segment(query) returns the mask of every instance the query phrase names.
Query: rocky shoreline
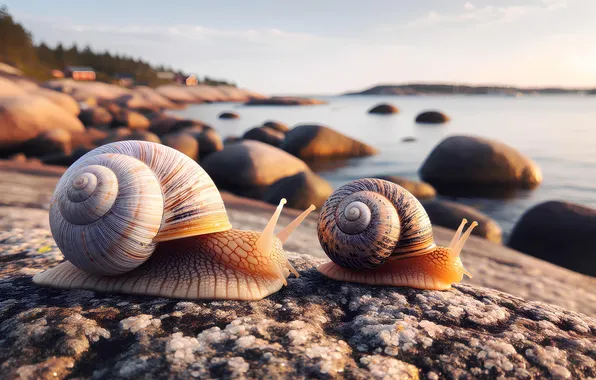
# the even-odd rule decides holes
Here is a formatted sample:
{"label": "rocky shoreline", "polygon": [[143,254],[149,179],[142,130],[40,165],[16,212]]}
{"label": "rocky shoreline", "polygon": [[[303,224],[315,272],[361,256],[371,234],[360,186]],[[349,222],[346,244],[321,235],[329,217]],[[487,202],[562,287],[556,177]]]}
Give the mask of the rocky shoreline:
{"label": "rocky shoreline", "polygon": [[[364,286],[334,282],[320,275],[313,267],[327,260],[316,238],[316,214],[308,217],[286,244],[291,263],[299,270],[301,278],[290,278],[287,287],[259,302],[209,301],[191,302],[151,297],[139,297],[77,290],[65,291],[35,286],[31,276],[64,260],[47,229],[48,200],[64,168],[6,161],[0,163],[0,186],[6,195],[0,200],[0,288],[5,296],[0,303],[0,331],[5,338],[0,341],[0,371],[12,378],[38,378],[52,375],[56,378],[220,378],[378,378],[498,378],[588,378],[595,375],[596,333],[596,280],[525,255],[478,237],[471,237],[461,256],[474,277],[448,291],[421,291],[403,288]],[[276,206],[222,192],[228,215],[235,228],[261,230]],[[436,243],[447,244],[454,231],[434,226]],[[287,208],[282,214],[279,224],[288,224],[300,211]]]}
{"label": "rocky shoreline", "polygon": [[[290,127],[270,119],[239,137],[222,138],[215,129],[198,120],[181,119],[167,114],[167,110],[204,102],[233,101],[256,105],[301,105],[318,103],[302,99],[270,98],[227,86],[172,86],[128,90],[105,84],[52,81],[40,86],[14,73],[0,75],[7,84],[0,95],[0,124],[7,126],[0,133],[0,261],[0,373],[9,378],[73,378],[108,379],[143,378],[298,378],[406,379],[473,378],[588,378],[596,376],[596,279],[502,246],[500,226],[469,208],[433,199],[439,188],[475,185],[536,187],[542,179],[540,169],[524,156],[502,143],[466,136],[449,137],[430,154],[422,170],[429,183],[411,182],[395,176],[386,179],[405,186],[427,206],[436,244],[447,246],[461,218],[477,219],[483,223],[465,245],[461,259],[473,276],[447,291],[424,291],[406,288],[366,286],[332,281],[316,272],[315,266],[327,260],[316,234],[318,212],[333,188],[313,170],[312,163],[376,155],[378,150],[324,125],[307,124]],[[32,276],[65,260],[49,230],[48,213],[50,198],[61,175],[79,157],[101,145],[124,140],[144,140],[165,144],[198,161],[217,185],[233,228],[262,231],[282,196],[289,200],[278,223],[285,226],[313,202],[317,207],[283,245],[301,278],[289,277],[288,286],[258,302],[214,301],[189,301],[41,287],[32,283]],[[576,228],[593,224],[590,212],[566,206],[565,223]],[[530,242],[536,228],[520,228],[517,245]],[[461,150],[471,155],[464,160],[478,165],[460,166],[455,158]],[[582,240],[569,257],[591,242]],[[495,170],[478,173],[476,168],[492,166]],[[563,240],[573,236],[561,234]]]}

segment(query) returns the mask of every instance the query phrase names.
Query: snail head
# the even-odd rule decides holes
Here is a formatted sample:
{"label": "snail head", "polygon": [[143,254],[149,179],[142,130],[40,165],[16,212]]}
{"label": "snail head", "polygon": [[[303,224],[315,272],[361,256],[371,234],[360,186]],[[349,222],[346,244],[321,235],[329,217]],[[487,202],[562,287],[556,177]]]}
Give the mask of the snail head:
{"label": "snail head", "polygon": [[254,245],[256,250],[260,253],[259,257],[266,258],[265,260],[270,262],[264,265],[265,271],[278,276],[282,279],[285,285],[287,285],[286,277],[291,273],[299,278],[299,273],[289,262],[283,250],[283,245],[292,233],[302,222],[316,207],[312,205],[302,213],[286,227],[276,235],[274,233],[275,228],[283,207],[287,202],[285,198],[282,198],[273,215],[264,229],[259,235]]}
{"label": "snail head", "polygon": [[[468,229],[464,233],[463,230],[468,221],[464,218],[453,237],[449,245],[446,249],[448,252],[449,261],[454,269],[453,274],[459,277],[456,281],[461,281],[464,274],[470,278],[472,278],[472,274],[464,268],[460,258],[460,254],[473,229],[479,224],[475,221],[473,221]],[[444,249],[446,248],[440,247],[437,249]]]}

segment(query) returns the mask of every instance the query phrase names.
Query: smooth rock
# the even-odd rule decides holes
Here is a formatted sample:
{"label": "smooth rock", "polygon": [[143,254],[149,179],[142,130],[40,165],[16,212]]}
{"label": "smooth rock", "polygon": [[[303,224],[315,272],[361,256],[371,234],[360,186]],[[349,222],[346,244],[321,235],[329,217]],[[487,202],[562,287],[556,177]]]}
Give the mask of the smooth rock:
{"label": "smooth rock", "polygon": [[286,134],[286,138],[280,146],[280,148],[302,159],[317,159],[347,157],[358,157],[375,155],[379,152],[377,149],[357,140],[353,139],[325,126],[317,125],[302,125],[295,127]]}
{"label": "smooth rock", "polygon": [[111,131],[103,129],[91,127],[89,127],[84,130],[86,131],[78,132],[72,132],[70,133],[72,144],[74,149],[83,147],[90,150],[96,147],[98,142],[108,137]]}
{"label": "smooth rock", "polygon": [[526,211],[513,229],[508,243],[509,247],[547,261],[586,275],[596,276],[596,210],[585,206],[569,202],[555,201],[549,201],[539,204]]}
{"label": "smooth rock", "polygon": [[486,239],[498,244],[502,242],[502,230],[497,222],[485,214],[472,207],[453,202],[442,200],[434,200],[430,201],[423,201],[422,204],[428,215],[432,224],[442,226],[454,230],[458,228],[464,218],[470,223],[474,221],[478,221],[478,225],[472,232],[472,234]]}
{"label": "smooth rock", "polygon": [[183,153],[188,156],[192,159],[196,161],[199,157],[199,144],[196,139],[192,136],[183,132],[176,132],[162,136],[161,140],[163,144],[173,148]]}
{"label": "smooth rock", "polygon": [[120,109],[112,113],[114,117],[112,122],[112,126],[125,126],[131,129],[140,129],[144,130],[149,128],[151,123],[145,116],[138,112],[124,109]]}
{"label": "smooth rock", "polygon": [[[223,150],[211,154],[201,161],[201,165],[214,181],[218,188],[228,190],[238,194],[248,194],[254,190],[260,191],[282,178],[290,176],[308,170],[307,165],[299,159],[273,146],[254,140],[244,140],[244,141],[224,146]],[[204,147],[199,143],[201,151]]]}
{"label": "smooth rock", "polygon": [[368,111],[368,113],[373,114],[391,114],[398,113],[399,109],[393,105],[391,104],[383,103],[378,105],[377,105],[372,108]]}
{"label": "smooth rock", "polygon": [[136,86],[130,95],[124,95],[116,99],[115,102],[131,109],[146,108],[169,109],[176,109],[181,107],[151,88],[146,86]]}
{"label": "smooth rock", "polygon": [[79,105],[76,100],[69,95],[56,91],[44,88],[39,87],[28,92],[36,95],[42,96],[53,102],[75,116],[78,116],[81,110]]}
{"label": "smooth rock", "polygon": [[98,81],[78,81],[68,78],[64,78],[60,79],[55,79],[47,81],[42,85],[43,87],[66,93],[72,96],[76,101],[84,101],[91,98],[99,100],[107,100],[112,101],[124,95],[130,95],[132,91],[123,87]]}
{"label": "smooth rock", "polygon": [[272,120],[270,120],[263,123],[263,126],[271,128],[280,132],[286,133],[290,130],[288,126],[285,124],[278,121]]}
{"label": "smooth rock", "polygon": [[372,177],[373,178],[383,179],[384,180],[395,183],[404,188],[411,193],[420,200],[427,199],[433,199],[436,195],[436,190],[429,184],[424,182],[412,180],[402,177],[390,175],[380,175]]}
{"label": "smooth rock", "polygon": [[286,198],[287,202],[287,206],[297,209],[307,209],[312,203],[318,208],[322,207],[328,197],[332,194],[333,190],[332,186],[324,179],[311,171],[307,170],[288,177],[282,178],[271,185],[265,190],[262,200],[271,204],[277,205],[282,198]]}
{"label": "smooth rock", "polygon": [[90,107],[82,110],[78,116],[79,118],[85,126],[108,126],[112,124],[113,118],[112,114],[105,109],[96,105],[95,107]]}
{"label": "smooth rock", "polygon": [[244,140],[242,139],[244,138],[237,136],[227,136],[223,141],[223,143],[224,145],[229,144],[236,143]]}
{"label": "smooth rock", "polygon": [[84,126],[76,117],[60,106],[44,97],[40,96],[26,95],[27,96],[7,97],[0,98],[0,137],[0,150],[7,152],[16,149],[19,145],[25,141],[33,138],[45,131],[58,127],[67,131],[84,131]]}
{"label": "smooth rock", "polygon": [[0,97],[9,96],[19,96],[26,95],[27,92],[17,84],[8,78],[4,77],[5,76],[0,76]]}
{"label": "smooth rock", "polygon": [[72,142],[71,135],[67,130],[56,128],[41,133],[32,139],[25,141],[20,148],[28,157],[41,157],[56,154],[70,155],[72,152]]}
{"label": "smooth rock", "polygon": [[435,187],[439,193],[451,193],[459,195],[473,194],[477,191],[497,191],[520,188],[529,189],[537,187],[542,181],[542,173],[539,167],[532,160],[513,148],[499,141],[480,137],[472,136],[457,135],[448,137],[441,141],[432,151],[420,167],[419,172],[422,179]]}
{"label": "smooth rock", "polygon": [[195,132],[191,134],[198,140],[199,146],[199,156],[201,160],[213,153],[221,151],[225,148],[222,140],[220,136],[214,129],[210,128],[203,127],[200,132]]}
{"label": "smooth rock", "polygon": [[133,130],[123,127],[117,128],[111,131],[109,135],[105,138],[98,141],[98,145],[104,145],[112,142],[128,140],[139,140],[153,142],[157,143],[161,143],[161,139],[155,134],[148,131],[142,130]]}
{"label": "smooth rock", "polygon": [[450,120],[449,116],[448,116],[441,112],[437,111],[426,111],[419,114],[415,119],[416,123],[429,124],[437,124],[444,123]]}
{"label": "smooth rock", "polygon": [[262,126],[253,128],[244,133],[243,139],[260,141],[265,143],[276,147],[280,146],[283,141],[285,137],[284,133],[283,133],[271,128]]}
{"label": "smooth rock", "polygon": [[188,86],[184,86],[172,84],[167,84],[169,85],[158,86],[155,90],[158,94],[166,98],[175,103],[193,103],[197,104],[203,102],[195,96],[189,91]]}
{"label": "smooth rock", "polygon": [[41,161],[46,165],[59,166],[68,167],[75,163],[76,161],[92,149],[82,146],[73,150],[71,154],[58,153],[50,155],[42,156]]}
{"label": "smooth rock", "polygon": [[237,119],[241,117],[236,113],[232,112],[224,112],[219,115],[219,119]]}
{"label": "smooth rock", "polygon": [[3,62],[0,62],[0,73],[5,74],[7,74],[15,76],[23,76],[23,72],[15,67],[11,65],[7,64]]}

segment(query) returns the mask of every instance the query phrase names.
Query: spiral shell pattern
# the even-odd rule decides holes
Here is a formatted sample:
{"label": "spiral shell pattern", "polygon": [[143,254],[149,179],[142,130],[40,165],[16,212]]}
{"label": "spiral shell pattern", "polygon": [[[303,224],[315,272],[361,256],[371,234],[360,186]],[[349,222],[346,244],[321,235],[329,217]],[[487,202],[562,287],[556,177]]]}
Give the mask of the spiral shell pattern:
{"label": "spiral shell pattern", "polygon": [[371,269],[380,266],[390,257],[400,257],[421,255],[432,251],[436,246],[433,239],[431,223],[422,205],[412,194],[397,184],[379,179],[366,178],[353,181],[337,189],[327,200],[319,217],[318,226],[318,237],[322,247],[331,260],[337,264],[350,269]]}
{"label": "spiral shell pattern", "polygon": [[228,230],[231,228],[221,196],[208,174],[195,162],[187,156],[173,149],[160,144],[132,140],[106,144],[89,152],[71,165],[60,180],[54,193],[50,209],[50,223],[52,234],[62,252],[71,263],[89,274],[116,275],[127,272],[139,266],[149,258],[158,242]]}
{"label": "spiral shell pattern", "polygon": [[53,237],[66,259],[89,274],[117,275],[138,267],[149,258],[155,247],[153,240],[159,230],[163,214],[163,203],[160,185],[150,169],[143,163],[132,157],[115,154],[101,154],[80,160],[68,169],[59,182],[55,191],[50,209],[50,224]]}

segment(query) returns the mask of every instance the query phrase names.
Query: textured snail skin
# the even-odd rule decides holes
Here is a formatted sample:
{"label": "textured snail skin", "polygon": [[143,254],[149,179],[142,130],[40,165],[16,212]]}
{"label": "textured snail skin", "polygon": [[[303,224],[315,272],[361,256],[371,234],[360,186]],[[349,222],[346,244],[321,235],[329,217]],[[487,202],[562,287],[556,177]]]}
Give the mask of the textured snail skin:
{"label": "textured snail skin", "polygon": [[[451,288],[452,283],[461,281],[464,275],[472,276],[463,266],[459,255],[476,222],[462,235],[463,228],[467,222],[464,218],[449,247],[440,247],[434,243],[431,223],[423,207],[415,197],[399,185],[383,180],[366,178],[353,181],[337,189],[327,200],[319,217],[318,228],[318,237],[323,249],[332,261],[318,266],[318,271],[330,278],[340,281],[377,285],[403,286],[424,289],[443,290]],[[362,221],[357,219],[363,215]]]}
{"label": "textured snail skin", "polygon": [[315,207],[310,207],[275,236],[274,230],[286,199],[282,200],[262,232],[232,229],[221,197],[211,178],[198,164],[182,153],[160,144],[131,140],[104,145],[86,154],[69,167],[58,183],[50,205],[50,224],[52,235],[67,261],[34,276],[33,282],[39,285],[65,289],[78,289],[190,299],[216,299],[257,300],[272,294],[286,284],[290,273],[300,276],[287,260],[282,246],[292,232]]}
{"label": "textured snail skin", "polygon": [[451,284],[461,282],[466,272],[459,258],[451,260],[448,248],[438,247],[434,251],[425,255],[407,258],[389,260],[378,268],[363,270],[350,270],[331,262],[320,265],[317,270],[326,276],[335,280],[349,282],[376,285],[400,286],[431,290],[446,290],[451,288]]}
{"label": "textured snail skin", "polygon": [[274,247],[269,254],[263,254],[254,247],[260,232],[233,229],[228,231],[169,241],[160,244],[149,260],[139,267],[127,273],[116,276],[103,276],[90,274],[79,269],[67,261],[36,276],[35,282],[62,289],[87,289],[96,291],[190,299],[258,300],[276,292],[283,286],[290,273],[280,239],[274,238]]}

